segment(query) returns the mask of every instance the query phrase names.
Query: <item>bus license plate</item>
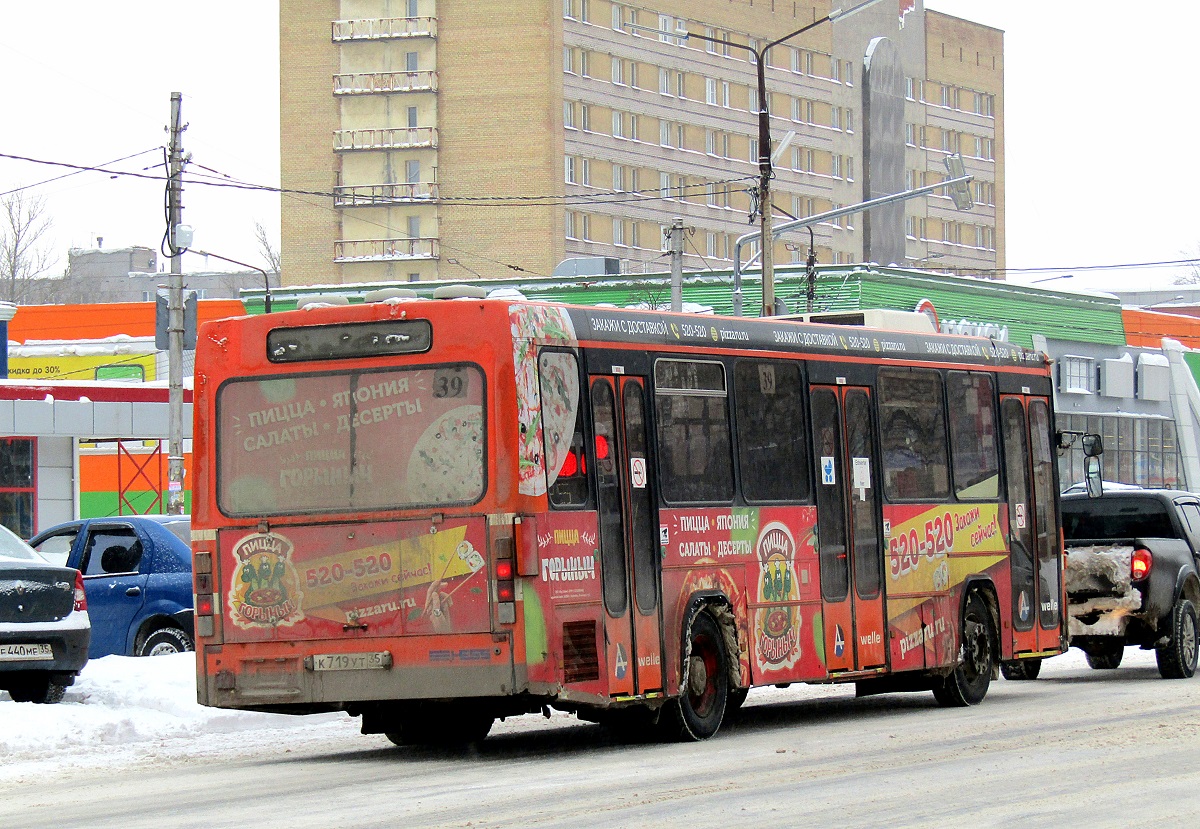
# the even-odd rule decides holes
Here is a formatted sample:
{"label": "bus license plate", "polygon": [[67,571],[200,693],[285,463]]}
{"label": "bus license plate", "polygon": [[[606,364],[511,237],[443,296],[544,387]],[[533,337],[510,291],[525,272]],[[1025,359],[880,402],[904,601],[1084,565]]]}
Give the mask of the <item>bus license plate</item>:
{"label": "bus license plate", "polygon": [[0,661],[52,660],[54,656],[52,646],[46,643],[28,644],[11,643],[7,644],[0,644]]}
{"label": "bus license plate", "polygon": [[392,667],[392,660],[390,652],[378,652],[322,654],[316,654],[308,658],[310,671],[332,671],[386,669]]}

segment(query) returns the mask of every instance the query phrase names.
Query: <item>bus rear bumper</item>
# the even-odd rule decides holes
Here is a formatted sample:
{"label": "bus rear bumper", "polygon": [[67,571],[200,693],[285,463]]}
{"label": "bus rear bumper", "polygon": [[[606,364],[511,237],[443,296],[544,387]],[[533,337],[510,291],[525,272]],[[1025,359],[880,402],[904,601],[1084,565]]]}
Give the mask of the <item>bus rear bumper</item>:
{"label": "bus rear bumper", "polygon": [[305,642],[303,651],[298,645],[283,650],[278,643],[213,646],[205,649],[197,690],[200,704],[222,708],[304,713],[339,710],[361,702],[444,698],[450,688],[455,697],[506,697],[524,691],[523,676],[519,687],[507,636],[496,642],[490,633],[458,637],[450,649],[444,640],[428,640],[429,648],[409,639],[354,643],[368,646],[350,650],[342,643]]}

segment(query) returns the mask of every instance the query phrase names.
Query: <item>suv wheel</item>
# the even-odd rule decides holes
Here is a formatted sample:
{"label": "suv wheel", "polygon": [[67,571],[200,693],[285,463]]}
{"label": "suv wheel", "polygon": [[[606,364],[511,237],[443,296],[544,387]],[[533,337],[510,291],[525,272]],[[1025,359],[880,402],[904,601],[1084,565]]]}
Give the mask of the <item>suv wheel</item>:
{"label": "suv wheel", "polygon": [[1156,650],[1156,657],[1160,675],[1166,679],[1190,678],[1195,674],[1200,642],[1200,628],[1195,607],[1191,601],[1181,597],[1177,602],[1170,615],[1170,641],[1166,646]]}

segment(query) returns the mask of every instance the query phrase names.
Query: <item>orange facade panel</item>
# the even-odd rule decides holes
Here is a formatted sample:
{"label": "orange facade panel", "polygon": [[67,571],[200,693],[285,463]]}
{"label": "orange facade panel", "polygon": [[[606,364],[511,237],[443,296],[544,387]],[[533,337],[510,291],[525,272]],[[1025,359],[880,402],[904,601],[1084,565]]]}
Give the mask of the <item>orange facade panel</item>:
{"label": "orange facade panel", "polygon": [[1122,314],[1126,340],[1128,346],[1161,348],[1163,338],[1173,339],[1190,348],[1200,348],[1200,317],[1156,311],[1131,308],[1122,308]]}
{"label": "orange facade panel", "polygon": [[[21,306],[13,319],[8,324],[8,339],[22,344],[30,340],[78,339],[101,339],[117,335],[136,337],[155,336],[155,302],[128,302],[78,305],[41,305]],[[198,307],[198,323],[246,314],[245,307],[241,300],[228,299],[200,300]]]}

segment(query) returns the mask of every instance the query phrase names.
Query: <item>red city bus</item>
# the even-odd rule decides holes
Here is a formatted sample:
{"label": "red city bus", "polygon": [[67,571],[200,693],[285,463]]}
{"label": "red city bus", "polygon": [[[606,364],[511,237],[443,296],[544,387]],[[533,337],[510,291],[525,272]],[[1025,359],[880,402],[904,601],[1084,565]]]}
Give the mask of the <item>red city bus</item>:
{"label": "red city bus", "polygon": [[204,325],[196,350],[193,513],[199,701],[210,706],[296,713],[344,710],[397,743],[461,742],[484,738],[496,718],[554,707],[593,721],[656,726],[677,739],[707,739],[753,686],[854,681],[860,694],[930,689],[944,706],[978,704],[1001,666],[1010,678],[1035,677],[1042,658],[1066,650],[1051,381],[1045,356],[989,339],[824,324],[462,298],[450,300],[396,300],[221,320]]}

